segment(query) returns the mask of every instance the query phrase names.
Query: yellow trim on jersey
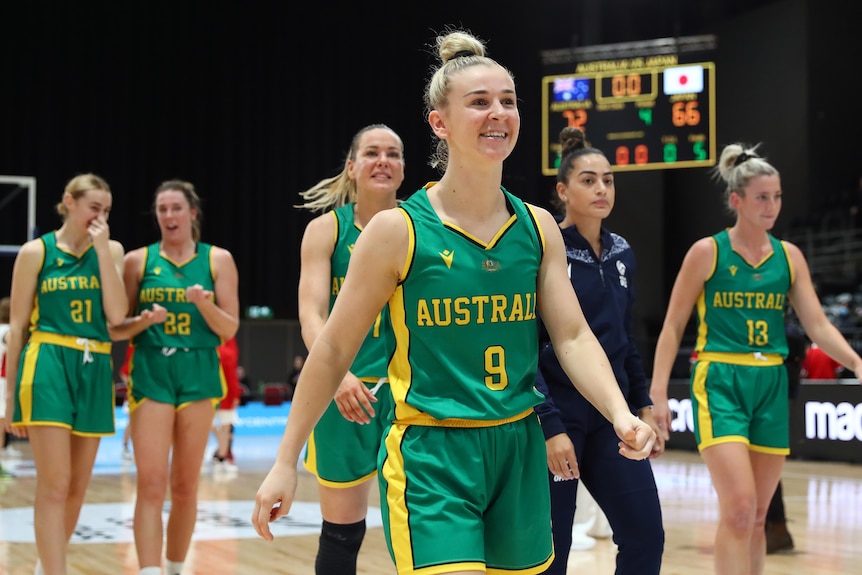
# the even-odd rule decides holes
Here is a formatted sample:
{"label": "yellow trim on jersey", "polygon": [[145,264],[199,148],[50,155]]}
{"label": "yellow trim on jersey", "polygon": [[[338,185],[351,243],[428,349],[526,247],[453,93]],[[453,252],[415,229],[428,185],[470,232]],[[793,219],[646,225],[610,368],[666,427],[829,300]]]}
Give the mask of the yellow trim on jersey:
{"label": "yellow trim on jersey", "polygon": [[407,252],[404,264],[402,268],[399,280],[399,284],[403,284],[406,281],[408,273],[411,268],[415,257],[416,237],[415,227],[411,218],[404,208],[397,208],[401,213],[405,219],[407,225],[408,237],[408,241]]}
{"label": "yellow trim on jersey", "polygon": [[[214,254],[216,246],[210,244],[210,247],[208,253],[209,266],[210,276],[213,283],[214,293],[215,289],[216,276],[214,262]],[[212,299],[215,304],[215,292]],[[224,343],[224,340],[222,339],[221,343]],[[201,242],[195,242],[198,244]],[[197,255],[196,251],[195,258]]]}
{"label": "yellow trim on jersey", "polygon": [[711,279],[715,273],[717,269],[718,253],[718,245],[717,240],[715,236],[711,236],[710,238],[713,244],[713,251],[712,264],[710,272],[708,273],[704,284]]}
{"label": "yellow trim on jersey", "polygon": [[308,439],[306,447],[308,455],[303,462],[304,468],[314,476],[320,485],[340,489],[353,487],[361,484],[373,478],[377,475],[377,469],[364,476],[352,481],[340,482],[331,481],[320,477],[316,464],[317,460],[317,447],[313,430]]}
{"label": "yellow trim on jersey", "polygon": [[770,454],[777,455],[785,455],[785,456],[790,454],[790,448],[775,448],[762,446],[758,445],[754,445],[749,443],[749,450],[754,452]]}
{"label": "yellow trim on jersey", "polygon": [[698,296],[696,303],[696,308],[699,321],[698,321],[696,349],[701,349],[706,345],[708,328],[707,324],[704,320],[707,310],[707,306],[705,298],[706,284],[714,275],[717,269],[719,250],[717,240],[715,236],[710,236],[713,246],[713,252],[711,268],[704,282],[704,287]]}
{"label": "yellow trim on jersey", "polygon": [[699,450],[704,443],[709,444],[713,441],[711,420],[711,416],[709,408],[709,397],[706,391],[706,377],[708,370],[708,364],[699,362],[695,366],[692,376],[691,387],[692,394],[696,398],[697,406],[697,412],[692,415],[697,419],[701,441],[698,445]]}
{"label": "yellow trim on jersey", "polygon": [[711,437],[711,439],[702,441],[697,447],[701,452],[705,449],[712,446],[729,443],[741,443],[747,446],[751,449],[750,441],[747,437],[739,435],[729,435],[718,438]]}
{"label": "yellow trim on jersey", "polygon": [[[201,242],[196,242],[196,250],[193,255],[189,257],[185,262],[179,262],[174,260],[161,251],[161,246],[159,243],[159,249],[158,256],[170,263],[174,266],[178,268],[184,267],[194,260],[198,257],[197,244]],[[212,272],[212,266],[211,251],[210,254],[210,267]]]}
{"label": "yellow trim on jersey", "polygon": [[716,352],[708,352],[700,351],[697,355],[697,361],[710,362],[759,367],[782,365],[784,361],[782,356],[778,354],[756,352],[744,353]]}
{"label": "yellow trim on jersey", "polygon": [[508,220],[503,225],[495,234],[490,241],[486,243],[474,235],[460,227],[450,222],[443,222],[443,225],[448,228],[454,230],[486,250],[489,250],[495,247],[505,233],[514,226],[517,221],[517,216],[513,213]]}
{"label": "yellow trim on jersey", "polygon": [[62,246],[56,241],[56,231],[55,234],[55,247],[61,252],[76,258],[81,259],[94,245],[90,243],[79,253],[74,252],[69,249]]}
{"label": "yellow trim on jersey", "polygon": [[393,425],[382,439],[386,447],[387,455],[380,470],[386,481],[386,492],[380,495],[388,501],[388,520],[390,527],[391,548],[395,565],[413,567],[414,561],[410,536],[409,515],[406,503],[406,474],[404,461],[401,445],[407,428]]}
{"label": "yellow trim on jersey", "polygon": [[[38,352],[40,345],[26,345],[19,367],[19,387],[16,391],[21,413],[21,421],[13,423],[14,426],[25,426],[30,425],[31,421],[33,405],[33,382],[36,364],[38,359]],[[6,415],[10,420],[14,417],[12,413]],[[71,428],[70,424],[67,428]]]}
{"label": "yellow trim on jersey", "polygon": [[795,282],[795,269],[793,266],[791,258],[787,248],[787,244],[784,240],[780,240],[780,244],[784,250],[785,258],[787,264],[790,277],[790,285],[792,286]]}
{"label": "yellow trim on jersey", "polygon": [[111,354],[112,343],[97,341],[70,335],[59,334],[41,331],[33,331],[30,336],[30,342],[36,344],[50,344],[75,349],[86,352],[93,352],[103,354]]}
{"label": "yellow trim on jersey", "polygon": [[138,297],[140,292],[140,284],[143,279],[145,275],[146,269],[146,265],[149,258],[149,254],[150,246],[145,246],[142,260],[140,266],[139,272],[139,276]]}
{"label": "yellow trim on jersey", "polygon": [[706,314],[707,308],[705,297],[705,287],[699,294],[696,301],[696,309],[698,321],[696,345],[695,349],[701,350],[706,345],[708,328],[707,322],[704,319]]}
{"label": "yellow trim on jersey", "polygon": [[[38,327],[41,315],[40,310],[40,299],[37,292],[33,298],[33,307],[29,319],[29,330],[33,331],[37,325]],[[41,257],[39,265],[39,270],[38,277],[41,277],[46,262],[47,254],[47,246],[44,236],[40,236],[38,239],[42,249]]]}
{"label": "yellow trim on jersey", "polygon": [[[404,295],[404,284],[415,259],[416,239],[416,231],[411,216],[402,208],[397,208],[403,216],[407,225],[408,239],[407,253],[400,275],[398,286],[389,301],[390,322],[395,340],[395,350],[389,364],[390,385],[395,407],[395,418],[404,410],[406,395],[409,385],[412,380],[412,368],[408,356],[410,332],[406,325],[406,315]],[[390,377],[394,373],[404,374],[404,379]],[[414,409],[405,414],[418,412]]]}
{"label": "yellow trim on jersey", "polygon": [[530,214],[536,230],[540,241],[543,255],[546,250],[546,239],[544,231],[536,215],[534,206],[525,202],[524,204]]}
{"label": "yellow trim on jersey", "polygon": [[[420,413],[405,402],[408,389],[412,380],[412,367],[409,360],[408,353],[410,341],[410,331],[406,326],[404,295],[403,285],[399,285],[389,300],[390,321],[395,339],[395,350],[389,364],[389,377],[391,390],[395,407],[395,418],[404,417],[412,417]],[[393,374],[403,374],[404,378],[397,377]]]}
{"label": "yellow trim on jersey", "polygon": [[402,419],[396,419],[393,423],[397,425],[408,425],[438,427],[461,428],[477,428],[494,427],[521,420],[535,413],[534,409],[531,408],[518,414],[504,419],[486,420],[451,418],[440,420],[429,415],[416,412],[418,414]]}
{"label": "yellow trim on jersey", "polygon": [[338,217],[334,210],[327,213],[331,214],[335,221],[333,240],[333,249],[337,245],[339,233],[339,222]]}
{"label": "yellow trim on jersey", "polygon": [[509,219],[497,232],[491,240],[487,245],[487,249],[491,249],[498,244],[501,238],[505,233],[507,231],[514,226],[517,221],[517,215],[513,213]]}

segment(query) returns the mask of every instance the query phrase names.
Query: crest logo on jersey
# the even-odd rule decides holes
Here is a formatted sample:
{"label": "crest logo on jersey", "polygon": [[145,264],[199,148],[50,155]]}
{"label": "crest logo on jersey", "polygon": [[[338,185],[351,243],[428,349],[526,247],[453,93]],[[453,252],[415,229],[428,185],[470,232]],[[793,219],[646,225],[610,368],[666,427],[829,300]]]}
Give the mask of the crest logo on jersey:
{"label": "crest logo on jersey", "polygon": [[497,272],[500,268],[500,263],[489,258],[482,263],[482,270],[489,272]]}
{"label": "crest logo on jersey", "polygon": [[451,269],[453,259],[454,255],[454,251],[444,250],[443,252],[439,252],[439,254],[448,268]]}
{"label": "crest logo on jersey", "polygon": [[64,264],[64,262],[62,258],[57,258],[56,260],[56,264],[58,267],[62,267]]}
{"label": "crest logo on jersey", "polygon": [[738,270],[737,266],[733,265],[732,264],[729,268],[731,275],[735,277],[736,274]]}
{"label": "crest logo on jersey", "polygon": [[159,275],[160,275],[162,270],[161,267],[158,266],[153,269],[153,273],[158,276]]}

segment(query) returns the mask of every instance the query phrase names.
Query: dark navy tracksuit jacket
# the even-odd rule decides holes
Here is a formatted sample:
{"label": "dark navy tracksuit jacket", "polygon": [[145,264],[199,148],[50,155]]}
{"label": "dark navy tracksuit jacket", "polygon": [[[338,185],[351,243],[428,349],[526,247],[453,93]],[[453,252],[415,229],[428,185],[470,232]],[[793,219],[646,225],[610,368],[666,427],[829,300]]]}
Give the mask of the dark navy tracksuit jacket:
{"label": "dark navy tracksuit jacket", "polygon": [[[659,573],[664,541],[661,513],[655,481],[649,461],[632,461],[618,454],[618,439],[612,425],[576,390],[558,361],[543,329],[536,386],[547,398],[537,409],[546,439],[567,432],[574,445],[582,480],[607,517],[619,548],[616,575],[646,575]],[[620,387],[633,412],[651,404],[645,371],[631,332],[635,297],[634,282],[636,263],[633,249],[623,237],[602,229],[602,254],[599,262],[588,241],[580,234],[575,225],[562,230],[566,247],[570,278],[588,323],[604,349]],[[546,573],[564,575],[569,552],[578,481],[555,481],[549,472],[556,560]]]}

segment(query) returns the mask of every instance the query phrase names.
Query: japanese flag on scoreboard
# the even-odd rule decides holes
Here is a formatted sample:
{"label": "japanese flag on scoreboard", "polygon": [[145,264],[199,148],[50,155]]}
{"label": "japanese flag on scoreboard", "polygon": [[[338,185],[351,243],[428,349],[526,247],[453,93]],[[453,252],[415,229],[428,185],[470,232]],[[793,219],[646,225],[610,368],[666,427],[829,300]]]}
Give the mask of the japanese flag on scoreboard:
{"label": "japanese flag on scoreboard", "polygon": [[702,66],[698,65],[692,65],[667,68],[663,73],[663,84],[664,94],[669,95],[689,93],[699,93],[703,91],[703,78],[704,70]]}

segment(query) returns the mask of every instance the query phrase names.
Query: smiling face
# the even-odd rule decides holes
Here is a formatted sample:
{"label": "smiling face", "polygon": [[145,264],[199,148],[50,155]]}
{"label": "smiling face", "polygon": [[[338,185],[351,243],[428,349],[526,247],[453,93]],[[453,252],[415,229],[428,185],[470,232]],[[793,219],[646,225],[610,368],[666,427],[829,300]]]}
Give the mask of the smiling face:
{"label": "smiling face", "polygon": [[449,147],[450,161],[470,165],[484,161],[501,162],[509,156],[517,141],[520,128],[520,119],[514,82],[506,70],[498,66],[479,64],[460,71],[450,76],[450,87],[446,108],[429,112],[429,122],[436,135],[447,142]]}
{"label": "smiling face", "polygon": [[374,128],[363,133],[360,137],[356,147],[355,153],[347,162],[348,177],[356,182],[357,193],[360,201],[365,194],[372,194],[394,198],[405,177],[403,150],[403,145],[399,137],[390,130],[383,128]]}
{"label": "smiling face", "polygon": [[751,178],[741,194],[737,192],[731,193],[731,205],[736,210],[738,219],[769,231],[774,225],[780,212],[782,204],[782,193],[780,179],[777,175],[763,175]]}
{"label": "smiling face", "polygon": [[615,200],[615,188],[614,177],[608,160],[601,154],[592,153],[579,156],[573,162],[572,168],[565,183],[559,182],[555,185],[559,199],[566,207],[566,220],[574,222],[583,221],[587,219],[595,219],[602,220],[609,216],[614,206]]}
{"label": "smiling face", "polygon": [[157,220],[164,240],[180,241],[192,237],[192,222],[197,218],[197,210],[191,207],[188,200],[182,191],[174,189],[168,189],[158,193],[155,203]]}
{"label": "smiling face", "polygon": [[63,202],[67,213],[66,222],[72,221],[86,230],[90,223],[100,217],[107,221],[112,207],[112,196],[111,192],[103,189],[88,189],[75,197],[69,192],[64,194]]}

